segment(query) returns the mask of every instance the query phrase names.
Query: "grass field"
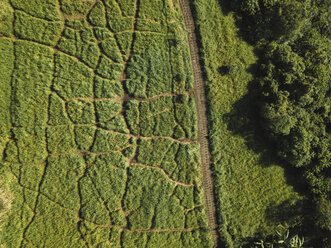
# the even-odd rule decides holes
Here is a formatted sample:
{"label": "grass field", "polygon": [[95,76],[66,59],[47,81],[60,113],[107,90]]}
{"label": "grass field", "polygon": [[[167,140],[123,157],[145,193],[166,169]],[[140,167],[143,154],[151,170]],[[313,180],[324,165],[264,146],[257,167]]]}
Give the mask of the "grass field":
{"label": "grass field", "polygon": [[257,141],[260,139],[249,117],[249,101],[246,95],[249,83],[252,79],[251,71],[257,59],[252,46],[244,42],[236,25],[233,13],[227,11],[221,1],[213,0],[195,0],[192,5],[195,11],[195,17],[201,44],[201,51],[206,81],[207,94],[209,106],[209,135],[213,164],[220,236],[227,247],[239,247],[252,238],[263,237],[274,233],[275,229],[279,224],[290,225],[294,220],[287,217],[285,206],[289,209],[293,208],[301,197],[293,188],[289,182],[282,167],[272,162],[272,155],[267,153],[267,149]]}
{"label": "grass field", "polygon": [[208,228],[202,184],[195,104],[192,94],[194,87],[185,30],[178,1],[164,0],[101,0],[56,0],[42,1],[0,0],[0,169],[1,175],[0,208],[1,231],[0,244],[7,248],[22,247],[66,247],[212,247],[212,239]]}

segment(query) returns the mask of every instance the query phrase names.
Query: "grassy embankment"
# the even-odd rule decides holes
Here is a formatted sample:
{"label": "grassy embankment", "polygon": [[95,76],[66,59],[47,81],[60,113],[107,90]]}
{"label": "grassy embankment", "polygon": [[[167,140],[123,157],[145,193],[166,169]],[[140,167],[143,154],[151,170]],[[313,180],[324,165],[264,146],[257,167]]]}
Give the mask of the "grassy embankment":
{"label": "grassy embankment", "polygon": [[280,165],[274,164],[263,146],[259,145],[256,129],[248,117],[250,112],[245,94],[247,93],[249,83],[252,79],[251,71],[257,59],[254,53],[254,48],[242,40],[235,23],[235,19],[232,13],[224,13],[218,0],[195,0],[193,4],[198,32],[200,36],[202,59],[203,60],[209,107],[209,133],[215,182],[219,228],[220,235],[228,247],[238,247],[250,238],[273,234],[276,226],[280,224],[286,225],[286,219],[274,216],[283,211],[280,206],[293,206],[300,197],[288,183],[284,170]]}

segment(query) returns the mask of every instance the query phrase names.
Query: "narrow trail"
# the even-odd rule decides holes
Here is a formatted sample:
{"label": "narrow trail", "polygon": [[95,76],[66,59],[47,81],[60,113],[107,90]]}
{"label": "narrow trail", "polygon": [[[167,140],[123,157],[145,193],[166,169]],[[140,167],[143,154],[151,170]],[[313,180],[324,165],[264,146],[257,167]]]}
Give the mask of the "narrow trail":
{"label": "narrow trail", "polygon": [[198,118],[198,130],[200,149],[203,178],[203,184],[205,195],[206,205],[209,223],[215,247],[220,247],[219,236],[217,230],[217,223],[215,202],[214,195],[214,187],[212,173],[210,166],[210,157],[208,136],[208,132],[206,108],[206,98],[203,78],[203,74],[201,69],[199,51],[197,43],[197,38],[195,32],[195,26],[193,16],[190,8],[190,4],[189,0],[179,0],[180,5],[187,31],[192,66],[195,84],[195,96]]}

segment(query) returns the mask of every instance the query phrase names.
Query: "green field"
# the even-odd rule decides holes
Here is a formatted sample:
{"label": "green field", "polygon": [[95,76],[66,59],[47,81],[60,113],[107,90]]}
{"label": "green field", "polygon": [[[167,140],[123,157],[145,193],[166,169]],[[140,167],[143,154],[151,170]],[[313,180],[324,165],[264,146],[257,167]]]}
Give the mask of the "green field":
{"label": "green field", "polygon": [[[0,248],[162,248],[210,248],[218,246],[226,248],[330,248],[331,229],[331,49],[330,0],[28,0],[0,0]],[[186,3],[191,5],[193,20],[186,8]],[[201,88],[204,79],[207,102]],[[209,167],[208,141],[211,163]],[[203,115],[206,107],[208,120]]]}
{"label": "green field", "polygon": [[178,1],[144,0],[127,1],[123,0],[85,1],[73,0],[0,0],[0,154],[1,186],[0,195],[1,247],[54,247],[58,248],[79,247],[213,247],[205,210],[201,174],[195,103],[192,93],[194,86],[185,29]]}

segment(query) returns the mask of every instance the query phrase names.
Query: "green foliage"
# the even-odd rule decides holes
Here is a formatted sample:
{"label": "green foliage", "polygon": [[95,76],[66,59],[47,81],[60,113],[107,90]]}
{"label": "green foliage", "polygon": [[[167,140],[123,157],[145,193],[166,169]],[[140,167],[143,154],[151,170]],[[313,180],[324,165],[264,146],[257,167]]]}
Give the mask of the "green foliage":
{"label": "green foliage", "polygon": [[103,100],[95,102],[98,120],[100,122],[104,122],[110,120],[120,113],[122,109],[122,105],[114,100]]}
{"label": "green foliage", "polygon": [[133,158],[136,152],[136,147],[134,146],[130,147],[129,147],[123,150],[123,154],[128,158]]}
{"label": "green foliage", "polygon": [[53,55],[51,50],[47,47],[39,45],[35,43],[23,41],[17,41],[15,44],[15,68],[18,68],[13,72],[12,89],[12,103],[11,107],[12,111],[12,124],[15,126],[23,126],[42,125],[46,124],[47,118],[48,93],[52,78],[53,62]]}
{"label": "green foliage", "polygon": [[[201,173],[200,169],[199,164],[200,157],[199,150],[200,147],[198,143],[193,143],[191,144],[183,144],[179,145],[175,158],[175,161],[177,166],[175,168],[171,168],[172,172],[172,176],[175,180],[180,181],[187,183],[192,183],[201,184],[202,182]],[[201,175],[199,176],[196,175]]]}
{"label": "green foliage", "polygon": [[[320,208],[326,208],[330,201],[330,172],[331,156],[330,150],[331,146],[330,135],[330,73],[331,69],[329,61],[331,48],[329,39],[318,21],[325,11],[322,3],[312,3],[312,20],[309,28],[301,32],[299,37],[281,42],[271,42],[262,47],[263,51],[260,61],[256,86],[252,94],[255,99],[255,104],[259,114],[258,120],[267,140],[273,143],[279,158],[287,164],[296,167],[311,190],[305,194],[312,193],[317,196],[310,199],[318,198],[315,211],[310,213],[310,218],[319,219],[314,223],[317,228],[309,233],[314,243],[320,243],[321,247],[327,247],[328,237],[331,229],[320,221],[321,217],[327,220],[331,217]],[[320,205],[320,201],[325,203]]]}
{"label": "green foliage", "polygon": [[68,99],[78,97],[88,97],[92,96],[93,76],[93,72],[83,64],[76,60],[70,56],[58,52],[55,56],[55,67],[54,90],[63,98]]}
{"label": "green foliage", "polygon": [[[0,38],[0,71],[2,72],[0,75],[0,107],[1,105],[0,114],[0,153],[2,154],[4,149],[6,145],[7,140],[10,136],[10,131],[8,127],[11,126],[10,118],[11,90],[10,84],[11,78],[11,74],[14,68],[14,49],[13,42],[5,39]],[[0,159],[1,161],[2,156],[0,155]]]}
{"label": "green foliage", "polygon": [[[327,1],[262,1],[248,0],[246,1],[222,1],[226,10],[235,10],[238,15],[237,20],[240,24],[242,37],[254,44],[260,58],[256,66],[249,68],[255,70],[255,79],[252,83],[247,96],[242,98],[236,103],[235,108],[231,112],[231,105],[234,101],[222,104],[224,108],[229,109],[230,114],[224,117],[232,120],[225,123],[221,119],[218,125],[228,125],[228,128],[244,137],[246,141],[254,150],[266,152],[269,161],[265,164],[270,164],[272,156],[267,153],[267,149],[259,147],[256,137],[253,132],[248,130],[250,125],[258,126],[258,136],[265,140],[261,143],[265,146],[275,147],[272,151],[284,165],[291,165],[298,168],[295,174],[297,182],[302,181],[310,186],[310,191],[329,202],[330,179],[328,179],[330,162],[329,116],[330,86],[330,73],[329,58],[330,50],[328,34],[329,27],[325,22],[325,18],[328,7]],[[204,50],[207,77],[212,83],[209,90],[213,94],[211,105],[218,104],[213,99],[217,99],[216,92],[225,87],[215,87],[217,78],[227,87],[226,80],[230,79],[239,83],[250,81],[242,77],[240,61],[235,62],[225,58],[226,53],[213,44],[203,37],[208,36],[208,24],[204,23],[210,13],[211,8],[204,7],[201,1],[197,1],[196,8]],[[299,225],[310,233],[312,244],[321,244],[317,239],[328,233],[327,229],[322,230],[317,228],[313,230],[301,220]],[[225,222],[228,216],[222,218],[227,225],[234,225],[235,229],[231,231],[229,235],[223,235],[228,243],[236,247],[240,242],[237,237],[242,237],[242,230],[238,231],[237,225]],[[212,141],[212,149],[221,149],[231,151],[227,146],[228,141],[220,137],[213,136]],[[229,50],[235,50],[229,44],[237,44],[230,38],[216,38]],[[230,158],[215,151],[214,155],[216,164],[223,163]],[[215,165],[217,173],[234,173],[237,169],[220,169]],[[315,214],[312,210],[308,215],[300,217],[306,221],[314,219]],[[212,121],[217,120],[214,107],[211,107],[210,114]],[[245,112],[253,112],[255,120],[251,121]],[[219,132],[212,127],[212,135],[219,136]],[[237,90],[240,88],[231,84],[229,90]],[[232,29],[222,27],[220,33]],[[230,211],[222,204],[222,212]],[[314,199],[309,192],[304,192],[310,199]],[[245,52],[241,51],[234,56],[240,57]],[[267,194],[271,199],[276,190],[272,193]],[[224,20],[228,18],[221,15],[219,19]],[[238,155],[234,155],[237,167]],[[209,23],[209,30],[215,29],[210,27],[215,24]],[[215,65],[220,60],[218,71]],[[287,172],[287,177],[292,178],[291,173]],[[220,194],[224,195],[224,185]],[[300,179],[297,175],[304,175]],[[245,60],[249,58],[246,53]],[[232,16],[231,11],[227,16]],[[262,233],[267,236],[267,231]],[[231,202],[233,209],[235,204]],[[232,30],[236,30],[233,25]]]}
{"label": "green foliage", "polygon": [[13,9],[9,3],[9,0],[4,0],[0,2],[0,34],[6,36],[10,37],[13,33],[13,29],[12,24],[14,20],[14,13]]}
{"label": "green foliage", "polygon": [[[126,178],[126,171],[122,168],[113,167],[124,162],[122,157],[115,154],[110,156],[101,156],[96,159],[95,164],[88,169],[84,178],[86,181],[82,194],[82,201],[83,205],[89,205],[88,211],[91,211],[95,213],[99,211],[94,208],[101,205],[97,204],[93,209],[90,208],[95,204],[89,199],[93,195],[97,196],[97,200],[101,199],[103,204],[106,209],[106,214],[107,216],[107,211],[110,212],[117,210],[121,207],[121,200],[125,192]],[[106,188],[108,190],[102,190]]]}
{"label": "green foliage", "polygon": [[77,183],[78,178],[83,174],[85,165],[84,160],[81,156],[75,155],[65,155],[63,156],[52,156],[47,159],[47,165],[41,186],[40,191],[47,196],[52,200],[67,208],[74,210],[79,209],[79,195]]}
{"label": "green foliage", "polygon": [[[189,53],[184,26],[178,2],[165,1],[83,0],[34,0],[28,1],[0,0],[0,46],[0,175],[6,186],[0,181],[0,205],[3,186],[13,196],[10,211],[6,211],[6,218],[2,218],[3,212],[0,207],[1,229],[0,244],[9,248],[22,247],[145,247],[212,247],[211,235],[207,227],[200,167],[199,144],[193,140],[197,137],[195,105],[192,96],[193,84]],[[131,96],[156,99],[137,99],[139,113],[126,108],[135,102]],[[128,84],[142,71],[148,79]],[[136,55],[141,59],[134,65]],[[157,135],[173,137],[160,139]]]}
{"label": "green foliage", "polygon": [[116,41],[117,39],[118,46],[120,49],[122,54],[124,54],[125,58],[126,61],[128,58],[129,52],[130,54],[131,45],[133,41],[133,33],[131,32],[122,32],[115,35]]}
{"label": "green foliage", "polygon": [[154,228],[158,229],[173,228],[184,228],[185,221],[185,217],[178,203],[174,198],[170,196],[174,186],[170,183],[162,173],[157,170],[149,168],[133,167],[129,169],[129,179],[123,207],[125,211],[130,211],[130,215],[128,216],[128,220],[132,229],[145,229]]}
{"label": "green foliage", "polygon": [[180,95],[175,98],[174,101],[175,115],[178,126],[179,128],[180,126],[185,133],[185,137],[194,139],[198,138],[197,121],[197,117],[195,111],[196,107],[194,99],[185,94],[186,95]]}
{"label": "green foliage", "polygon": [[[201,42],[208,102],[209,136],[215,183],[215,193],[220,236],[227,247],[240,247],[246,238],[255,237],[258,232],[267,235],[272,234],[274,229],[280,222],[277,217],[270,218],[267,214],[269,210],[282,203],[291,201],[292,208],[299,197],[287,180],[289,175],[285,175],[284,169],[279,165],[272,162],[268,153],[264,158],[265,147],[258,146],[254,135],[255,129],[254,124],[248,121],[249,105],[249,99],[244,97],[248,90],[248,84],[252,79],[252,75],[248,72],[256,61],[253,51],[253,47],[244,42],[238,34],[238,29],[235,24],[235,19],[232,13],[225,12],[225,1],[221,1],[221,10],[219,1],[195,0],[194,5],[196,22]],[[224,67],[232,68],[230,70],[222,71]]]}
{"label": "green foliage", "polygon": [[51,125],[62,125],[70,123],[70,120],[66,112],[65,105],[64,101],[57,95],[55,94],[51,94],[49,97],[49,113],[48,124]]}
{"label": "green foliage", "polygon": [[18,158],[21,163],[37,163],[45,160],[47,152],[46,150],[45,131],[45,127],[36,127],[18,128],[14,128],[13,131],[14,139],[16,140],[15,144],[18,150]]}
{"label": "green foliage", "polygon": [[78,147],[78,149],[83,150],[89,150],[92,145],[94,140],[94,136],[96,131],[96,128],[93,126],[79,126],[74,128],[76,129],[74,130],[75,134],[75,141]]}
{"label": "green foliage", "polygon": [[75,100],[67,102],[66,106],[68,115],[72,122],[76,124],[82,124],[95,123],[95,121],[94,104],[87,100]]}
{"label": "green foliage", "polygon": [[[175,151],[171,150],[170,147],[171,147],[173,143],[171,140],[165,138],[161,138],[159,139],[146,140],[142,139],[139,143],[139,146],[137,158],[137,161],[148,165],[152,165],[157,166],[161,163],[162,163],[162,159],[167,152],[168,151],[172,153],[170,154],[175,154]],[[153,151],[159,151],[155,154],[150,152]]]}
{"label": "green foliage", "polygon": [[[106,15],[108,23],[108,25],[111,31],[116,33],[124,31],[133,30],[133,23],[134,19],[133,16],[129,17],[127,16],[123,16],[122,13],[120,6],[115,0],[107,0],[104,2],[106,9]],[[131,12],[134,12],[134,5],[132,4],[127,4],[127,9],[131,9]]]}
{"label": "green foliage", "polygon": [[[258,242],[256,242],[254,247],[268,248],[269,247],[274,248],[272,247],[279,248],[303,248],[304,240],[304,238],[300,238],[298,235],[290,236],[289,229],[285,229],[285,231],[283,226],[278,226],[280,230],[276,230],[277,237],[274,237],[272,241],[266,241],[261,240]],[[258,246],[256,246],[256,245],[260,245]]]}
{"label": "green foliage", "polygon": [[102,2],[97,2],[99,3],[96,3],[92,10],[90,12],[88,16],[88,19],[92,25],[101,27],[105,27],[106,25],[105,8]]}
{"label": "green foliage", "polygon": [[304,1],[296,0],[291,1],[273,0],[272,1],[266,0],[262,1],[252,0],[239,1],[235,0],[230,2],[231,8],[240,13],[244,29],[251,40],[256,41],[263,39],[271,40],[276,39],[290,39],[299,36],[302,30],[307,27],[311,14],[315,12],[316,10],[311,0],[302,0]]}
{"label": "green foliage", "polygon": [[135,54],[129,62],[127,73],[129,80],[127,80],[126,85],[128,92],[136,97],[145,98],[172,91],[172,84],[170,76],[171,74],[171,70],[169,62],[168,54],[165,49],[167,46],[166,40],[162,37],[154,35],[142,34],[138,33],[135,42],[134,50],[139,52]]}
{"label": "green foliage", "polygon": [[191,144],[180,144],[174,143],[167,139],[160,138],[158,139],[147,140],[141,139],[138,144],[137,158],[137,162],[152,166],[156,166],[162,168],[168,176],[174,180],[185,183],[190,184],[196,183],[197,184],[201,183],[201,176],[198,177],[200,171],[199,164],[200,157],[199,156],[199,145],[195,143]]}
{"label": "green foliage", "polygon": [[105,152],[120,151],[127,147],[129,144],[129,138],[127,135],[117,134],[110,132],[105,131],[100,129],[96,133],[95,141],[93,145],[92,150],[94,152]]}
{"label": "green foliage", "polygon": [[194,111],[192,111],[195,107],[193,99],[188,97],[188,95],[179,95],[181,96],[173,97],[169,96],[161,97],[155,100],[146,102],[129,101],[126,106],[127,121],[134,134],[150,137],[151,136],[173,136],[176,138],[197,138],[197,132],[196,127],[197,119]]}
{"label": "green foliage", "polygon": [[15,35],[20,38],[28,40],[35,41],[39,43],[52,46],[56,44],[57,41],[62,30],[63,24],[60,22],[52,22],[33,17],[21,11],[15,11],[15,16],[14,27]]}
{"label": "green foliage", "polygon": [[[32,191],[38,191],[39,183],[43,175],[44,169],[44,165],[40,164],[30,164],[32,165],[22,167],[21,169],[20,176],[20,181],[22,185],[23,186]],[[35,197],[29,197],[26,199],[31,199],[33,203],[33,200],[35,200]],[[32,206],[31,202],[29,202],[29,206],[31,203],[31,207]],[[28,195],[29,191],[28,191],[24,193],[27,193]]]}
{"label": "green foliage", "polygon": [[[260,83],[255,94],[261,95],[258,103],[262,125],[265,131],[265,135],[276,144],[279,156],[288,163],[296,167],[301,167],[305,174],[305,176],[312,187],[312,191],[317,194],[327,194],[331,184],[327,178],[327,171],[331,163],[330,156],[330,149],[331,145],[328,133],[328,126],[330,123],[330,111],[328,106],[330,105],[330,67],[328,61],[328,52],[331,48],[325,44],[320,36],[312,36],[308,33],[308,37],[304,37],[292,44],[276,44],[272,43],[266,48],[266,52],[261,62],[261,72]],[[318,49],[324,49],[324,51],[317,54]]]}
{"label": "green foliage", "polygon": [[119,0],[115,1],[117,2],[121,10],[122,15],[126,17],[130,16],[134,16],[137,3],[136,5],[135,1]]}
{"label": "green foliage", "polygon": [[18,150],[17,146],[13,140],[9,140],[7,143],[3,152],[3,160],[6,162],[18,162]]}
{"label": "green foliage", "polygon": [[122,154],[118,152],[114,152],[114,153],[102,155],[98,157],[96,162],[99,163],[103,164],[105,166],[111,166],[117,168],[124,169],[128,167],[128,162]]}
{"label": "green foliage", "polygon": [[102,228],[87,222],[84,222],[80,227],[80,232],[86,237],[86,241],[89,246],[91,246],[95,244],[99,244],[95,247],[101,248],[104,248],[112,246],[113,247],[120,247],[119,242],[120,242],[121,230],[114,228]]}
{"label": "green foliage", "polygon": [[[161,0],[154,0],[156,1],[149,0],[145,0],[147,1],[143,1],[140,7],[138,15],[138,18],[140,18],[148,20],[155,20],[155,21],[160,23],[167,20],[167,14],[172,15],[170,14],[175,14],[169,11],[170,5],[170,3],[167,3]],[[155,16],[159,17],[156,20]],[[165,8],[160,8],[160,6],[162,6]]]}
{"label": "green foliage", "polygon": [[116,82],[101,78],[101,77],[96,76],[94,80],[94,85],[95,89],[94,90],[95,97],[100,98],[114,98],[118,96],[120,97],[124,95],[124,93],[122,85],[120,82]]}
{"label": "green foliage", "polygon": [[137,22],[137,30],[141,31],[145,31],[147,30],[155,32],[162,32],[162,28],[164,28],[159,22],[152,20],[143,19],[139,19]]}
{"label": "green foliage", "polygon": [[[85,242],[80,238],[80,234],[76,231],[77,225],[74,219],[50,218],[42,219],[44,218],[37,218],[31,225],[26,234],[26,237],[30,244],[35,245],[39,245],[45,247],[55,248],[59,246],[62,247],[74,248],[75,247],[83,247]],[[60,226],[63,228],[54,228],[54,226]]]}
{"label": "green foliage", "polygon": [[189,210],[187,214],[187,220],[186,225],[198,228],[198,227],[202,226],[203,227],[208,228],[208,220],[206,217],[205,209],[202,207],[197,207],[192,210]]}
{"label": "green foliage", "polygon": [[100,63],[96,71],[101,76],[107,79],[114,80],[119,80],[124,68],[124,67],[122,64],[116,63],[111,60],[104,55],[103,56],[102,54]]}
{"label": "green foliage", "polygon": [[112,33],[106,28],[96,27],[94,27],[94,31],[96,39],[101,41],[109,38],[112,37]]}
{"label": "green foliage", "polygon": [[193,199],[194,188],[192,187],[183,187],[177,186],[174,191],[176,196],[180,201],[181,206],[185,207],[187,209],[192,209],[194,206],[194,197]]}
{"label": "green foliage", "polygon": [[127,31],[131,31],[133,28],[133,18],[125,17],[127,18],[115,19],[110,18],[108,19],[110,30],[111,30],[116,33],[119,32]]}
{"label": "green foliage", "polygon": [[198,230],[192,232],[174,233],[170,232],[152,233],[137,233],[123,232],[123,244],[125,248],[142,246],[150,248],[158,246],[163,248],[170,247],[183,247],[181,248],[188,247],[196,248],[203,247],[212,247],[212,238],[208,235],[208,231],[204,230]]}
{"label": "green foliage", "polygon": [[119,226],[126,226],[127,224],[126,219],[123,213],[123,211],[119,210],[118,211],[112,212],[111,215],[111,221],[114,225]]}
{"label": "green foliage", "polygon": [[122,133],[128,133],[130,132],[128,128],[124,117],[122,116],[115,116],[115,117],[102,123],[100,123],[100,127],[104,129],[111,130]]}
{"label": "green foliage", "polygon": [[[309,213],[309,218],[319,220],[314,222],[315,230],[310,230],[309,235],[313,244],[326,245],[330,230],[321,219],[329,220],[329,214],[322,210],[330,203],[330,151],[331,146],[329,129],[330,123],[330,53],[331,49],[330,44],[329,28],[324,19],[328,10],[328,1],[277,1],[267,7],[265,2],[259,2],[251,11],[243,6],[239,12],[242,16],[244,28],[250,29],[255,32],[246,34],[248,39],[257,42],[260,53],[260,58],[256,74],[257,78],[253,88],[250,92],[250,97],[254,103],[254,107],[257,111],[258,122],[267,141],[273,145],[277,155],[284,163],[298,168],[298,172],[309,187],[310,191],[305,193],[310,197],[312,205],[316,205],[315,212]],[[277,18],[279,26],[272,25]],[[274,13],[274,17],[268,19],[270,13]],[[258,18],[265,21],[261,23]],[[310,192],[316,195],[312,197]]]}
{"label": "green foliage", "polygon": [[[121,207],[121,200],[125,191],[126,179],[126,171],[124,170],[127,165],[127,162],[122,155],[118,153],[101,155],[96,160],[94,165],[87,170],[86,175],[82,180],[82,204],[83,202],[82,214],[86,220],[99,224],[111,224],[119,226],[127,224],[122,212],[117,210]],[[105,192],[104,188],[108,188]]]}
{"label": "green foliage", "polygon": [[57,1],[41,0],[30,0],[28,5],[24,1],[18,0],[10,0],[10,2],[15,9],[20,10],[34,17],[47,20],[50,21],[59,21],[60,17],[58,8],[59,8]]}
{"label": "green foliage", "polygon": [[65,19],[65,26],[76,30],[81,30],[88,26],[88,22],[84,19],[75,18],[71,19]]}
{"label": "green foliage", "polygon": [[92,44],[95,40],[93,30],[89,28],[85,28],[82,30],[78,31],[68,28],[64,29],[63,37],[58,41],[57,48],[61,51],[70,55],[74,56],[90,67],[95,68],[98,62],[100,52],[97,44]]}
{"label": "green foliage", "polygon": [[92,7],[92,5],[94,2],[94,0],[58,0],[60,1],[61,11],[68,15],[73,15],[86,14],[88,10]]}
{"label": "green foliage", "polygon": [[[317,212],[316,218],[316,224],[324,230],[330,230],[331,222],[331,206],[330,202],[327,198],[319,197],[316,201],[316,214]],[[328,242],[327,238],[325,239],[326,247]]]}
{"label": "green foliage", "polygon": [[172,97],[161,97],[156,100],[147,102],[142,102],[130,101],[127,105],[126,111],[128,118],[128,122],[134,134],[138,135],[147,136],[172,136],[173,130],[176,124],[175,121],[175,117],[173,113],[173,106]]}
{"label": "green foliage", "polygon": [[117,45],[117,43],[115,39],[114,38],[110,38],[101,43],[101,46],[104,53],[115,62],[119,63],[123,62],[122,56],[120,51]]}
{"label": "green foliage", "polygon": [[71,126],[65,125],[67,126],[62,126],[48,127],[46,132],[47,134],[47,148],[50,153],[64,153],[73,152],[76,148],[74,132],[74,128]]}
{"label": "green foliage", "polygon": [[[169,27],[171,31],[172,35],[168,40],[168,46],[170,46],[171,67],[173,78],[172,77],[173,85],[173,91],[177,93],[182,93],[185,91],[191,91],[194,87],[194,81],[191,73],[187,73],[187,71],[191,71],[191,64],[190,57],[187,53],[188,47],[187,48],[186,38],[183,34],[185,33],[184,28],[180,24],[176,23],[172,23]],[[183,49],[184,46],[187,49]]]}
{"label": "green foliage", "polygon": [[87,220],[91,222],[95,223],[99,225],[105,225],[110,224],[110,219],[108,211],[105,204],[102,199],[101,200],[98,192],[93,182],[89,177],[86,177],[82,179],[82,185],[81,190],[82,198],[84,202],[84,206],[82,206],[81,213],[82,217]]}

